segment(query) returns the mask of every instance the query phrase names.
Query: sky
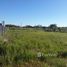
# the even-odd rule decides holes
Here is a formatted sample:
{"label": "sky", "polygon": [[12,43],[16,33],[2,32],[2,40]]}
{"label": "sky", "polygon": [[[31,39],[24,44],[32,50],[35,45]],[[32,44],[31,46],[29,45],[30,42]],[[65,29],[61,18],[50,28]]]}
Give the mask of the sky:
{"label": "sky", "polygon": [[0,0],[0,22],[4,20],[6,24],[13,24],[22,26],[27,25],[36,25],[49,26],[51,24],[57,24],[59,26],[67,26],[67,0]]}

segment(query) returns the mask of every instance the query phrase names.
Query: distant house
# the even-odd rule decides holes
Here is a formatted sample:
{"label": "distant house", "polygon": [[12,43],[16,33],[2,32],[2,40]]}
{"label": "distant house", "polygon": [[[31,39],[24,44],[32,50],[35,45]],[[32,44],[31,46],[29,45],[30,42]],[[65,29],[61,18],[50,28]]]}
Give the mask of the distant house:
{"label": "distant house", "polygon": [[3,35],[4,31],[4,23],[0,23],[0,35]]}
{"label": "distant house", "polygon": [[2,34],[3,28],[2,24],[0,22],[0,34]]}

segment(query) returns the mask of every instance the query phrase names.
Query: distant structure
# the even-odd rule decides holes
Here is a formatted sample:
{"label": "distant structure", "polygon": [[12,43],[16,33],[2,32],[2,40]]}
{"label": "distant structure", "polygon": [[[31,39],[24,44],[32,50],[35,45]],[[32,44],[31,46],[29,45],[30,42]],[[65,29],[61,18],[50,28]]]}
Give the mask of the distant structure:
{"label": "distant structure", "polygon": [[0,35],[3,36],[5,32],[5,21],[2,21],[2,23],[0,23]]}

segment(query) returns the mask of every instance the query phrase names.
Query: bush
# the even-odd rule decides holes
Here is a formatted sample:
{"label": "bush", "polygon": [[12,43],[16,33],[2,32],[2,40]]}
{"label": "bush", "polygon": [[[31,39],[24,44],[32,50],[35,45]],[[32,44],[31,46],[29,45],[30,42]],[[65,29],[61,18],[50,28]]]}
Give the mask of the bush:
{"label": "bush", "polygon": [[57,58],[58,57],[66,58],[67,56],[67,52],[58,52]]}

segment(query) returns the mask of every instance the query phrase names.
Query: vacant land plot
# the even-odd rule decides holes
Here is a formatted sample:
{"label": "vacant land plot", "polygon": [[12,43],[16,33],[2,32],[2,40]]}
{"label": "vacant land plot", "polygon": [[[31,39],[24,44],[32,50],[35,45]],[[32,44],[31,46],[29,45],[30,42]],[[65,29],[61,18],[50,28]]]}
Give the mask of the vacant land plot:
{"label": "vacant land plot", "polygon": [[10,67],[66,67],[67,61],[66,63],[67,59],[67,33],[51,32],[46,32],[41,30],[29,29],[22,29],[18,30],[14,29],[16,30],[9,30],[5,33],[4,37],[0,37],[0,66],[7,67],[7,66]]}

